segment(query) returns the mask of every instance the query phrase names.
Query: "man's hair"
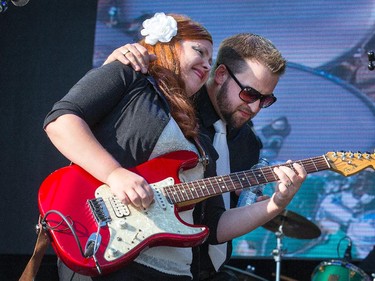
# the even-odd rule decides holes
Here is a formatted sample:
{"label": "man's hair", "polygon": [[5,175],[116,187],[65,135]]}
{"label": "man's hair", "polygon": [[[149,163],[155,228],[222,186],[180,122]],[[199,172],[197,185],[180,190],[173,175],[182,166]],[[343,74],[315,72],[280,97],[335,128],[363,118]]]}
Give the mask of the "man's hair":
{"label": "man's hair", "polygon": [[181,71],[179,59],[179,48],[181,40],[207,40],[213,44],[213,40],[211,34],[199,23],[184,15],[176,14],[170,14],[177,22],[177,33],[170,42],[164,43],[158,42],[154,45],[149,45],[142,39],[139,43],[145,47],[150,54],[155,54],[158,58],[150,63],[149,72],[156,80],[158,85],[165,95],[169,103],[171,110],[171,114],[178,124],[186,137],[191,138],[195,138],[198,134],[198,124],[194,108],[190,99],[187,95],[185,89],[185,84],[181,77]]}
{"label": "man's hair", "polygon": [[242,72],[246,66],[245,59],[255,60],[267,67],[273,74],[281,75],[285,72],[286,64],[286,60],[270,40],[258,35],[249,33],[242,33],[227,38],[222,41],[219,47],[216,61],[212,70],[214,72],[219,65],[223,64],[228,66],[234,73]]}

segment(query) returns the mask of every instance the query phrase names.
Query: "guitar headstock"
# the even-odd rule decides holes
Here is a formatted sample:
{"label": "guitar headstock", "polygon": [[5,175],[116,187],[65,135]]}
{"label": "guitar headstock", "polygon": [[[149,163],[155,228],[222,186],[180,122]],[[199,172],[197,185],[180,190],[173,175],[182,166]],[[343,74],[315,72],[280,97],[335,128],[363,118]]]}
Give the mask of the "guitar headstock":
{"label": "guitar headstock", "polygon": [[332,170],[345,176],[350,176],[355,174],[369,167],[372,167],[372,169],[375,169],[375,153],[370,153],[368,152],[364,153],[358,152],[356,153],[339,151],[341,152],[329,152],[325,154],[330,165]]}

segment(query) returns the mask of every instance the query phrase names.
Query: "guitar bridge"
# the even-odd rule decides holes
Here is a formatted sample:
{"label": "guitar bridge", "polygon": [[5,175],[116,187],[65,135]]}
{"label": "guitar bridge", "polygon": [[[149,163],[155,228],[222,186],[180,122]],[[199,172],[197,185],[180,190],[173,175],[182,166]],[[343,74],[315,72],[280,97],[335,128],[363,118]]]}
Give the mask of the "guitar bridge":
{"label": "guitar bridge", "polygon": [[102,197],[99,197],[94,199],[88,200],[88,203],[92,213],[99,227],[102,227],[106,225],[106,223],[111,221],[111,218],[108,210]]}

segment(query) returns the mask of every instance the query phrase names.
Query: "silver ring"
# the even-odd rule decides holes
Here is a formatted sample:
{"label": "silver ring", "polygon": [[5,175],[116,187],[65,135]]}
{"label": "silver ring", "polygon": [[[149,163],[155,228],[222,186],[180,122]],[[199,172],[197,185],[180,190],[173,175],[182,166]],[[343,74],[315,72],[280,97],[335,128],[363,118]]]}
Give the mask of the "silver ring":
{"label": "silver ring", "polygon": [[124,56],[131,51],[129,50],[124,51],[126,52],[122,52],[122,53]]}
{"label": "silver ring", "polygon": [[293,184],[292,182],[288,182],[286,185],[287,188],[291,187]]}

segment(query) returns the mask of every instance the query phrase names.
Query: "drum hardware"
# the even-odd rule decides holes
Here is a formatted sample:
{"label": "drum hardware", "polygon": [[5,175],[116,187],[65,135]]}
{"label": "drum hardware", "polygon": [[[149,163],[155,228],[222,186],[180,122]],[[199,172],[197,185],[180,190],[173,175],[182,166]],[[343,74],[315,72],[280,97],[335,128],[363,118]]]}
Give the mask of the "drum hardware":
{"label": "drum hardware", "polygon": [[272,254],[276,263],[276,281],[278,281],[280,280],[281,262],[281,258],[282,256],[285,252],[286,251],[282,249],[282,239],[284,235],[283,232],[283,222],[279,227],[278,231],[275,232],[277,243],[276,250],[275,248],[272,252]]}
{"label": "drum hardware", "polygon": [[[289,277],[284,275],[280,275],[280,279],[283,281],[299,281],[299,280],[292,278]],[[275,276],[275,273],[272,273],[272,276]]]}
{"label": "drum hardware", "polygon": [[329,261],[324,261],[319,264],[313,271],[311,281],[325,281],[330,280],[351,281],[371,281],[369,276],[361,269],[354,265],[344,260],[331,260]]}
{"label": "drum hardware", "polygon": [[343,239],[344,239],[348,240],[348,244],[344,253],[344,255],[343,260],[347,262],[351,262],[352,260],[352,241],[350,237],[346,236],[341,239],[340,239],[338,247],[339,247],[340,244]]}
{"label": "drum hardware", "polygon": [[352,258],[351,249],[352,251],[352,240],[349,236],[345,236],[339,240],[337,248],[337,253],[340,257],[339,251],[340,245],[343,240],[348,240],[348,244],[342,259],[338,260],[323,261],[314,269],[311,280],[314,281],[339,280],[344,281],[371,281],[369,276],[367,275],[365,271],[356,266],[351,264]]}
{"label": "drum hardware", "polygon": [[315,224],[304,217],[294,212],[288,210],[284,210],[278,215],[273,219],[262,226],[270,231],[275,232],[279,231],[279,227],[282,226],[282,230],[284,235],[291,238],[304,239],[313,239],[319,237],[321,234],[321,230]]}
{"label": "drum hardware", "polygon": [[272,254],[276,263],[276,281],[280,281],[281,261],[283,254],[287,251],[282,248],[283,247],[282,242],[284,235],[291,238],[304,239],[311,239],[319,237],[321,233],[320,229],[313,223],[302,216],[289,210],[285,210],[273,219],[263,225],[263,227],[275,233],[277,242],[276,248],[272,252]]}
{"label": "drum hardware", "polygon": [[268,281],[268,280],[259,276],[255,274],[254,275],[255,268],[249,265],[248,266],[246,270],[242,270],[228,265],[224,265],[224,270],[228,270],[236,274],[237,277],[242,281]]}

